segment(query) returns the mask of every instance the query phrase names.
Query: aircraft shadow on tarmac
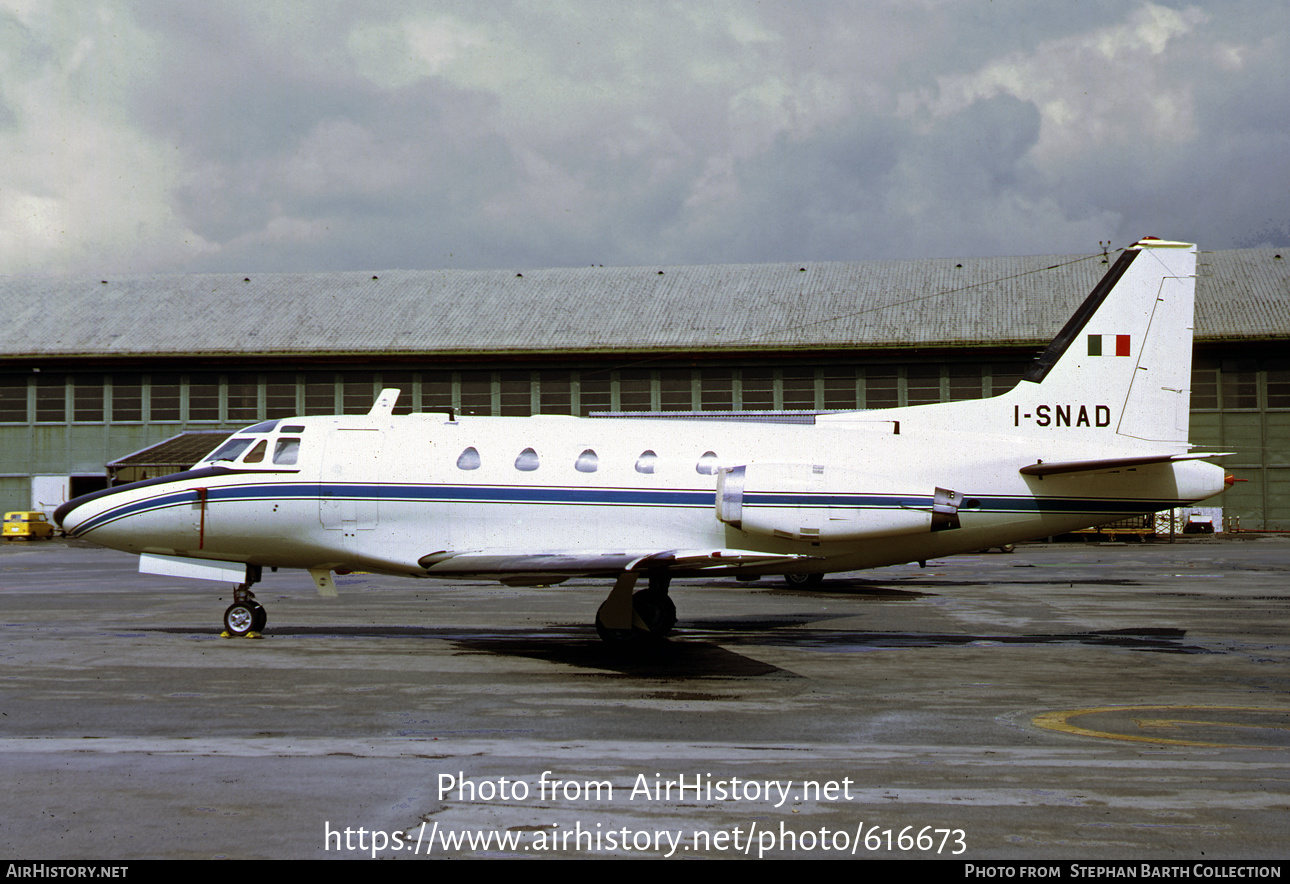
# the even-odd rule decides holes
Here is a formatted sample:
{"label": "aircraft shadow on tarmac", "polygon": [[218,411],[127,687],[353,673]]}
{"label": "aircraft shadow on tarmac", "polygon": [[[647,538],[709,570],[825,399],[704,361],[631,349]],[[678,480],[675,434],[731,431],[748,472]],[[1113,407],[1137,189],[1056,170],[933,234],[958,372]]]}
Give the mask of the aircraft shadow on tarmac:
{"label": "aircraft shadow on tarmac", "polygon": [[[590,627],[579,625],[507,629],[363,625],[272,627],[266,638],[332,637],[425,639],[453,643],[461,653],[521,657],[634,676],[683,676],[687,678],[751,677],[777,675],[796,677],[793,673],[737,652],[739,646],[773,646],[834,653],[856,653],[893,650],[1068,644],[1170,654],[1208,654],[1214,651],[1184,642],[1185,629],[1143,628],[1104,631],[1014,634],[969,634],[813,628],[809,624],[838,618],[835,612],[690,618],[681,621],[671,638],[624,649],[605,646]],[[191,635],[191,629],[166,627],[140,630]]]}
{"label": "aircraft shadow on tarmac", "polygon": [[[744,677],[780,674],[794,678],[792,673],[722,647],[714,641],[667,639],[637,647],[619,648],[607,646],[590,626],[551,626],[532,629],[502,629],[365,625],[361,626],[338,625],[334,626],[270,627],[264,638],[335,637],[369,639],[392,638],[416,638],[453,643],[463,653],[522,657],[635,676]],[[159,627],[131,630],[136,633],[152,632],[185,635],[209,631],[177,627]],[[767,626],[794,625],[778,619]],[[690,630],[680,629],[674,638],[683,637]]]}
{"label": "aircraft shadow on tarmac", "polygon": [[[1013,634],[970,634],[813,628],[809,624],[837,620],[838,611],[683,618],[670,638],[636,647],[617,648],[604,645],[590,626],[575,625],[509,629],[363,625],[305,626],[271,626],[265,637],[418,638],[450,642],[463,653],[526,657],[611,673],[644,677],[683,676],[687,678],[757,677],[771,675],[798,677],[793,673],[737,652],[737,646],[775,646],[836,653],[860,653],[886,650],[1066,644],[1172,654],[1209,654],[1211,650],[1184,642],[1185,629],[1139,628],[1105,631]],[[796,599],[866,598],[881,602],[914,601],[937,593],[903,588],[860,578],[827,580],[817,587],[801,589],[767,585],[761,591]],[[902,580],[900,585],[939,588],[980,585],[974,581]],[[1075,582],[1118,586],[1134,584],[1132,580],[1098,579]],[[164,627],[146,631],[191,635],[192,629]],[[1068,584],[1070,579],[1013,582],[1030,584]]]}
{"label": "aircraft shadow on tarmac", "polygon": [[[860,579],[842,580],[824,580],[819,586],[808,589],[775,588],[776,594],[784,595],[796,593],[812,596],[836,594],[850,596],[863,595],[881,598],[917,597],[937,594],[916,591],[904,587],[920,587],[933,590],[966,587],[980,587],[984,582],[980,579],[949,579],[928,577],[924,578],[903,578],[899,580],[900,589],[893,588],[888,584]],[[1064,576],[1051,579],[1001,579],[992,577],[988,582],[990,586],[1069,586],[1073,584],[1093,586],[1142,586],[1141,581],[1125,578],[1087,578],[1079,576]]]}

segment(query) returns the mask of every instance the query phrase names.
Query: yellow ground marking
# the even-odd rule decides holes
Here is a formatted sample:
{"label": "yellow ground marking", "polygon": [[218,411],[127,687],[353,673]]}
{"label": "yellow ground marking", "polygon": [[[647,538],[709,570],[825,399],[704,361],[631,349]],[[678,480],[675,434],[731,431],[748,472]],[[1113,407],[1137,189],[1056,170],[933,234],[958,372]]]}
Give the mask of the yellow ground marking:
{"label": "yellow ground marking", "polygon": [[[1205,705],[1180,705],[1176,706],[1112,706],[1047,712],[1034,717],[1031,722],[1038,727],[1076,735],[1107,739],[1196,747],[1271,749],[1285,749],[1284,745],[1278,746],[1236,743],[1223,743],[1111,732],[1082,727],[1072,723],[1072,719],[1090,714],[1147,712],[1158,713],[1207,711],[1216,712],[1246,712],[1276,715],[1290,722],[1290,710],[1260,707]],[[1176,729],[1183,725],[1192,726],[1277,730],[1290,730],[1290,724],[1256,724],[1217,720],[1202,720],[1193,718],[1133,717],[1132,721],[1142,730]]]}

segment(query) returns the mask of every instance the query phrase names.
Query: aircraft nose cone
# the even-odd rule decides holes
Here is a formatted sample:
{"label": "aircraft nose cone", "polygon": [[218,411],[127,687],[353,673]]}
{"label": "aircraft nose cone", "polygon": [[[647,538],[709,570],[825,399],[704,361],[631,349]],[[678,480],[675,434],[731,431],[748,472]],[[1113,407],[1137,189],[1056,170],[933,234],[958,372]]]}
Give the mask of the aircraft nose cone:
{"label": "aircraft nose cone", "polygon": [[128,543],[130,531],[124,527],[130,520],[128,514],[121,512],[122,504],[129,505],[132,495],[125,485],[77,497],[56,508],[53,518],[67,537],[88,539],[97,544],[121,549],[121,543]]}
{"label": "aircraft nose cone", "polygon": [[72,511],[78,507],[85,497],[83,496],[68,501],[60,505],[55,511],[53,515],[53,519],[60,529],[66,531],[65,519]]}
{"label": "aircraft nose cone", "polygon": [[74,498],[58,506],[53,515],[53,521],[67,534],[72,536],[80,525],[104,509],[104,505],[92,506],[88,504],[110,497],[116,498],[132,486],[114,486]]}

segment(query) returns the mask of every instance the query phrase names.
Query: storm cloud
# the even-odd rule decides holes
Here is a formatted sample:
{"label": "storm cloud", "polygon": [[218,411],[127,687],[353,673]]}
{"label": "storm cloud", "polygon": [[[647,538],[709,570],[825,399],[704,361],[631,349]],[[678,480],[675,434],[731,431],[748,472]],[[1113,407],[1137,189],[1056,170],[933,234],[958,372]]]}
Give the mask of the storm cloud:
{"label": "storm cloud", "polygon": [[1196,241],[1209,249],[1290,244],[1290,12],[1280,0],[1053,4],[1025,2],[706,3],[474,2],[137,2],[35,3],[6,0],[0,11],[0,273],[94,273],[669,264],[1092,252],[1148,235]]}

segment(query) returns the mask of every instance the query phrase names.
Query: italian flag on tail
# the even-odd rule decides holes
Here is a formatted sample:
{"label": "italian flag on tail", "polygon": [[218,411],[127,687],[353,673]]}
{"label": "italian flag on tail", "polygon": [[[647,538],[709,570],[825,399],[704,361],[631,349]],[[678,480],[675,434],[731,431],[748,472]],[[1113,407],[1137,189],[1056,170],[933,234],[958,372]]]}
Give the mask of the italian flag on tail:
{"label": "italian flag on tail", "polygon": [[1091,334],[1087,336],[1088,342],[1088,356],[1130,356],[1130,335],[1107,335]]}

